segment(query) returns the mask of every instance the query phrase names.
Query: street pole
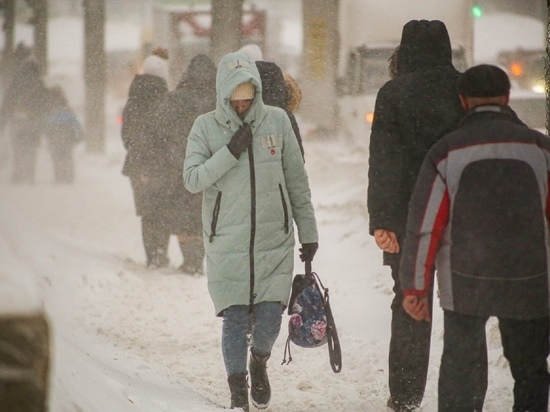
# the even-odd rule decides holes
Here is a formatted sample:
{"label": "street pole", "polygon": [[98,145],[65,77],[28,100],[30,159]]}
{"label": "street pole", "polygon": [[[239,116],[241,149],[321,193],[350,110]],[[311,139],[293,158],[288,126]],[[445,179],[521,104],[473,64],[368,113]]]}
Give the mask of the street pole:
{"label": "street pole", "polygon": [[85,118],[86,148],[88,152],[105,153],[105,102],[106,80],[106,61],[104,45],[105,41],[105,0],[84,0],[84,69],[85,91]]}
{"label": "street pole", "polygon": [[338,32],[338,18],[339,0],[303,0],[303,28],[304,32],[303,41],[302,81],[300,85],[303,95],[303,100],[300,107],[300,111],[306,119],[316,125],[316,134],[320,137],[332,136],[335,132],[337,127],[336,95],[336,85],[339,37]]}

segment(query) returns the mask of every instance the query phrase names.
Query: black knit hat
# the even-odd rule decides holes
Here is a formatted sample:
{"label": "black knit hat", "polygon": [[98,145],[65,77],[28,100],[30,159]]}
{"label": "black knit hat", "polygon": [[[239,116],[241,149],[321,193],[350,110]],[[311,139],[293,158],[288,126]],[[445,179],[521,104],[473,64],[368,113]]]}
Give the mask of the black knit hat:
{"label": "black knit hat", "polygon": [[467,97],[493,97],[506,95],[510,90],[511,84],[508,76],[505,71],[494,65],[482,64],[470,68],[461,75],[457,83],[457,89],[458,93]]}

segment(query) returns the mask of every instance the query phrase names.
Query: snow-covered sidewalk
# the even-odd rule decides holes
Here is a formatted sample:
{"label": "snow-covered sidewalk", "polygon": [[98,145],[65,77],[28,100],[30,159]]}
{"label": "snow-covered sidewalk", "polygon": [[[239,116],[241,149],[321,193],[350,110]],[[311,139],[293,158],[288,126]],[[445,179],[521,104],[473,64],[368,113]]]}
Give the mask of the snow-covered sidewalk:
{"label": "snow-covered sidewalk", "polygon": [[[214,411],[229,407],[229,395],[220,347],[221,319],[216,317],[207,290],[205,277],[193,277],[175,272],[182,258],[174,237],[170,246],[171,270],[149,271],[145,269],[139,219],[135,215],[129,182],[120,172],[125,155],[118,135],[112,134],[107,141],[107,154],[98,155],[86,153],[83,146],[77,147],[77,178],[73,186],[54,185],[51,162],[43,146],[40,152],[37,182],[32,186],[14,186],[9,183],[9,163],[0,167],[0,245],[10,247],[0,251],[0,270],[16,274],[32,274],[42,289],[53,332],[53,363],[51,384],[51,408],[52,412],[159,411]],[[327,141],[305,141],[306,159],[320,233],[320,248],[313,265],[329,292],[343,350],[343,371],[337,375],[331,371],[326,347],[307,350],[292,346],[293,361],[288,365],[280,365],[283,358],[287,317],[268,366],[274,395],[268,412],[343,411],[384,412],[387,398],[387,350],[389,339],[391,280],[389,269],[381,265],[381,256],[368,232],[366,208],[367,155],[336,139]],[[511,411],[512,380],[501,353],[498,332],[493,323],[489,325],[490,381],[485,412]],[[423,412],[437,411],[437,383],[442,331],[440,310],[435,308],[432,359]],[[296,259],[296,273],[303,271]]]}

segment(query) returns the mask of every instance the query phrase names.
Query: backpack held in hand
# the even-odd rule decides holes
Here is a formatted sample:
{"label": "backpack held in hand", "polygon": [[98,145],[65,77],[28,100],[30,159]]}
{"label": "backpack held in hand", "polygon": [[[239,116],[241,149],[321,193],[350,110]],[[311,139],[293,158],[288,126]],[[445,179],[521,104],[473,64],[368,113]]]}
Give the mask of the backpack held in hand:
{"label": "backpack held in hand", "polygon": [[[342,366],[342,360],[340,344],[333,315],[331,310],[328,289],[323,286],[318,275],[311,271],[311,261],[305,261],[306,274],[297,274],[293,281],[291,296],[288,308],[289,320],[289,336],[286,343],[284,357],[282,364],[289,364],[292,360],[290,349],[290,342],[304,348],[316,348],[328,343],[329,355],[329,360],[334,373],[340,373]],[[288,351],[288,362],[286,359]]]}

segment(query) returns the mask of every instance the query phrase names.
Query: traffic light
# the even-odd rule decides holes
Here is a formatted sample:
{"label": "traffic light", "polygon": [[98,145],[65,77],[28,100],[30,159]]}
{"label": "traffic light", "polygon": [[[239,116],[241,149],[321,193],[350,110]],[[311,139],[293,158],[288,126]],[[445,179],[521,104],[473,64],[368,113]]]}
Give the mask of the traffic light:
{"label": "traffic light", "polygon": [[482,16],[483,12],[482,8],[478,5],[474,5],[472,8],[472,14],[475,18],[479,18]]}

